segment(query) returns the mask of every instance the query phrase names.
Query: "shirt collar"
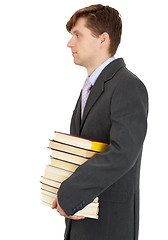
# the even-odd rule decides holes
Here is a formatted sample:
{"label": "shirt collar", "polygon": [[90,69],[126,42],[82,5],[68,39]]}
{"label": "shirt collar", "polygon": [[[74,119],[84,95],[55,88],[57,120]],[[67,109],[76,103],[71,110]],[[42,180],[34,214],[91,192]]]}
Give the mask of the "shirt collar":
{"label": "shirt collar", "polygon": [[93,72],[89,78],[90,82],[91,82],[92,86],[94,85],[98,77],[105,67],[114,60],[116,59],[113,57],[111,57],[108,59],[102,64]]}

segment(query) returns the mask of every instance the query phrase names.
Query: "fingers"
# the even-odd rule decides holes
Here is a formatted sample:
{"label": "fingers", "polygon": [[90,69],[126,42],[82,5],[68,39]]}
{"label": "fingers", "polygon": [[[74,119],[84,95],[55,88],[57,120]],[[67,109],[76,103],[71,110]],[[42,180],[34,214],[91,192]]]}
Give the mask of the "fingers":
{"label": "fingers", "polygon": [[77,216],[75,215],[71,216],[67,216],[66,214],[60,206],[58,203],[57,210],[57,211],[60,215],[66,217],[64,218],[68,218],[74,220],[81,220],[85,218],[84,216]]}
{"label": "fingers", "polygon": [[67,218],[74,220],[80,220],[85,219],[85,217],[83,216],[72,215],[74,216],[70,216]]}
{"label": "fingers", "polygon": [[55,200],[54,200],[52,205],[52,209],[57,208],[58,204],[58,201],[56,196]]}
{"label": "fingers", "polygon": [[67,217],[67,215],[66,214],[60,206],[59,203],[57,207],[57,212],[62,216]]}
{"label": "fingers", "polygon": [[62,216],[65,216],[63,217],[68,218],[74,220],[81,220],[86,218],[83,216],[79,216],[75,215],[71,216],[67,216],[66,214],[60,206],[58,202],[57,195],[55,199],[56,200],[54,200],[52,205],[52,209],[55,209],[56,208],[58,213]]}

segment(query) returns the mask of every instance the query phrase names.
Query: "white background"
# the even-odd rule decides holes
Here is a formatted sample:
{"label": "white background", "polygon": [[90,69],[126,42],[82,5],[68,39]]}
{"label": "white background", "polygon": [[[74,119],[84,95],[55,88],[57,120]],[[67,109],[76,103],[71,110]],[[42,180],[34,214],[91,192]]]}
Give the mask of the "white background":
{"label": "white background", "polygon": [[[40,204],[40,177],[43,173],[45,164],[49,163],[50,152],[47,148],[49,138],[53,137],[54,130],[68,132],[72,112],[86,76],[86,69],[74,65],[70,50],[66,46],[70,36],[65,27],[66,23],[74,12],[78,9],[99,2],[88,0],[83,1],[21,0],[0,0],[0,119],[0,201],[1,239],[5,240],[10,239],[38,239],[42,240],[51,239],[63,239],[64,229],[64,218],[59,216],[56,211]],[[112,1],[102,1],[103,4],[112,6],[121,13],[123,22],[123,30],[122,41],[116,57],[123,57],[129,69],[137,75],[145,84],[149,93],[150,107],[148,125],[148,132],[144,147],[141,172],[141,185],[140,230],[139,239],[168,240],[167,224],[168,206],[167,188],[168,179],[167,175],[168,145],[168,117],[167,110],[168,96],[166,83],[168,78],[167,47],[168,38],[167,29],[167,1],[140,0],[142,1],[130,0],[126,1],[114,0]]]}

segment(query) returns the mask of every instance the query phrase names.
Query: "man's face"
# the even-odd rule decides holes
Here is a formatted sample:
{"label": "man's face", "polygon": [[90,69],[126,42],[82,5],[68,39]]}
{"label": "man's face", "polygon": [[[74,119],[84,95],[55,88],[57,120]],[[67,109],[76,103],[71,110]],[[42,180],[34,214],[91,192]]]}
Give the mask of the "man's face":
{"label": "man's face", "polygon": [[70,49],[71,47],[72,54],[74,58],[74,62],[75,64],[83,66],[87,68],[94,67],[94,65],[96,65],[97,60],[99,57],[100,45],[100,41],[99,37],[94,37],[90,30],[85,26],[87,20],[86,19],[81,17],[82,18],[79,18],[75,25],[72,29],[71,31],[72,37],[68,43],[67,45]]}

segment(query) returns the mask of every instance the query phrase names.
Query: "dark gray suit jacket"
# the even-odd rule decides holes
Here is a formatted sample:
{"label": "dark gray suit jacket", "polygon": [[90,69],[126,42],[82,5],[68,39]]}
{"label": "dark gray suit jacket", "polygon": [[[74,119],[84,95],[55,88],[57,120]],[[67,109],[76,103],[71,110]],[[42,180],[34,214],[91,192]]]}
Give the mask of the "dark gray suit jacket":
{"label": "dark gray suit jacket", "polygon": [[61,206],[67,215],[72,215],[92,201],[95,197],[99,196],[99,219],[97,220],[87,218],[77,221],[66,219],[66,223],[65,240],[138,240],[139,214],[139,186],[140,164],[143,144],[146,133],[147,125],[148,97],[146,89],[142,82],[132,73],[126,67],[123,59],[116,59],[103,70],[92,89],[86,104],[82,121],[80,121],[80,109],[81,95],[79,98],[75,109],[73,113],[71,124],[71,134],[91,139],[108,143],[109,145],[105,151],[93,157],[77,169],[73,175],[62,184],[58,193],[58,200]]}

